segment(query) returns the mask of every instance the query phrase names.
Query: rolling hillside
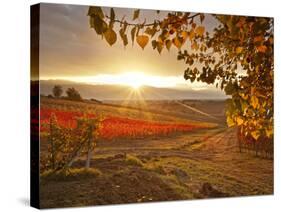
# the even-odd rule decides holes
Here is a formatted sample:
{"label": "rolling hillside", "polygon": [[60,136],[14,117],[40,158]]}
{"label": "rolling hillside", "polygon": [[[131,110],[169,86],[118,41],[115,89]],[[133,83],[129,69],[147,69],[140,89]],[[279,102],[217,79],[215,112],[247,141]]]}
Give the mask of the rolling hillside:
{"label": "rolling hillside", "polygon": [[[136,99],[141,98],[137,95],[134,95],[134,92],[132,88],[128,86],[114,85],[97,85],[58,80],[40,80],[40,91],[42,95],[47,95],[52,93],[52,88],[57,84],[62,86],[65,91],[68,87],[73,87],[81,93],[82,97],[87,99],[94,98],[100,100],[123,100],[127,98],[131,93],[131,99]],[[174,99],[226,99],[227,97],[219,90],[214,89],[210,90],[184,90],[168,88],[159,88],[147,86],[140,87],[140,93],[143,99],[149,99],[153,100]]]}

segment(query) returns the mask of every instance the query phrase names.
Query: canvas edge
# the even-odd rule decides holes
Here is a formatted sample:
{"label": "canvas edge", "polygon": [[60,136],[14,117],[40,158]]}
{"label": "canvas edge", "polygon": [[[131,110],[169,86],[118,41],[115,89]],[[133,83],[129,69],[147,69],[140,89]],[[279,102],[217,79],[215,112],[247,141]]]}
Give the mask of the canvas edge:
{"label": "canvas edge", "polygon": [[39,177],[39,156],[40,152],[39,147],[40,147],[39,142],[40,142],[39,133],[39,124],[40,126],[39,119],[39,100],[40,96],[39,91],[39,46],[40,24],[40,4],[30,5],[30,50],[31,48],[30,55],[30,106],[31,104],[30,111],[30,206],[39,209],[40,207]]}

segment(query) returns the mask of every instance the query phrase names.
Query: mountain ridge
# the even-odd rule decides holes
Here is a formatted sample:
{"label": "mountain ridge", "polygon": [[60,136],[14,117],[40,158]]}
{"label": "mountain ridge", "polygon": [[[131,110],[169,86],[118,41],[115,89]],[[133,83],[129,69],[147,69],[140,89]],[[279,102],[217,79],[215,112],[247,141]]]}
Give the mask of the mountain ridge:
{"label": "mountain ridge", "polygon": [[94,98],[100,100],[122,100],[127,99],[136,100],[140,99],[153,100],[163,100],[178,99],[176,100],[185,99],[225,99],[228,97],[219,90],[210,89],[200,90],[168,88],[161,88],[149,86],[142,86],[137,89],[135,89],[129,86],[123,85],[96,84],[83,83],[71,81],[63,80],[40,80],[40,95],[48,95],[52,93],[52,89],[54,85],[61,85],[64,91],[63,95],[65,95],[65,90],[70,87],[73,87],[78,90],[83,98],[88,99]]}

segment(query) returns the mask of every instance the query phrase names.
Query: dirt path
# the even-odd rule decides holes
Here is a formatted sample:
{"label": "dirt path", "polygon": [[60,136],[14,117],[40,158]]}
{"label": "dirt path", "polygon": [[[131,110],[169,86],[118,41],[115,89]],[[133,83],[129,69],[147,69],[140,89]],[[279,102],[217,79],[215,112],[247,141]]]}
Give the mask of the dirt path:
{"label": "dirt path", "polygon": [[180,135],[176,137],[161,138],[153,139],[144,139],[132,141],[120,141],[104,142],[103,144],[99,145],[95,152],[96,156],[108,154],[136,154],[140,156],[147,156],[172,157],[176,157],[191,158],[195,160],[212,158],[219,154],[224,154],[228,151],[236,151],[237,144],[234,130],[231,129],[227,130],[215,129],[217,130],[201,130],[196,133],[188,133],[184,135]]}
{"label": "dirt path", "polygon": [[108,147],[104,146],[96,150],[97,157],[108,154],[112,155],[121,154],[131,154],[135,155],[142,160],[148,163],[156,164],[156,166],[160,166],[164,169],[179,168],[183,170],[187,173],[193,175],[193,182],[188,182],[197,186],[197,192],[203,182],[208,182],[227,193],[234,196],[240,195],[263,194],[269,194],[273,193],[273,160],[258,158],[252,155],[238,152],[236,133],[234,129],[217,129],[215,130],[208,130],[204,132],[201,131],[197,133],[182,135],[175,138],[167,138],[151,140],[142,140],[134,142],[128,142],[124,145],[117,142],[114,147],[110,143]]}

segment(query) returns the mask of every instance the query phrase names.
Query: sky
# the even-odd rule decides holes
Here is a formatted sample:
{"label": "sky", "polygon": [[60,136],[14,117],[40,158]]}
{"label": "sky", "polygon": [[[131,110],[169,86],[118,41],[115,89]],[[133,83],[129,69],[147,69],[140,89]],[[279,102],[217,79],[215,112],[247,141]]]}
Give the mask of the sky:
{"label": "sky", "polygon": [[[201,83],[191,83],[183,79],[184,70],[187,68],[185,62],[177,60],[177,54],[178,50],[173,46],[169,52],[164,48],[160,56],[157,51],[152,49],[150,42],[143,51],[135,42],[133,47],[130,41],[125,49],[119,36],[115,44],[111,46],[97,34],[89,25],[89,17],[87,16],[88,6],[84,6],[60,4],[42,4],[40,12],[40,79],[50,79],[69,80],[79,82],[94,84],[118,84],[120,83],[134,87],[138,87],[144,85],[159,87],[163,87],[198,90],[209,89],[215,90],[215,87]],[[141,10],[140,16],[138,21],[142,23],[145,18],[147,22],[163,18],[167,12],[161,12],[158,15],[155,10]],[[126,14],[126,19],[131,20],[133,15],[134,9],[126,9],[114,8],[117,18],[121,19]],[[207,30],[211,30],[217,24],[214,18],[206,14],[205,25]],[[109,8],[103,8],[104,12],[109,12]]]}

